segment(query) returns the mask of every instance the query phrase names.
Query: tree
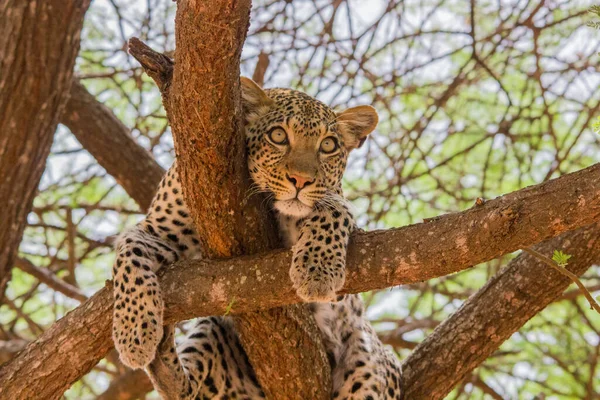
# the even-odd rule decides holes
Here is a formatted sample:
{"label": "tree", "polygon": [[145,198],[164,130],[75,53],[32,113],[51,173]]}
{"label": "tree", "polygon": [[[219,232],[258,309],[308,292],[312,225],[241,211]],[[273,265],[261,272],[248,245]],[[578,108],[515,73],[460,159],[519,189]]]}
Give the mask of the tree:
{"label": "tree", "polygon": [[[0,97],[0,119],[2,134],[0,145],[0,207],[6,216],[0,232],[0,299],[2,299],[22,233],[25,227],[26,215],[30,210],[40,177],[43,171],[59,116],[67,98],[76,55],[79,48],[79,37],[84,15],[89,5],[89,1],[50,2],[30,5],[24,2],[3,1],[0,17],[3,39],[0,46],[3,55],[0,72],[0,86],[5,94]],[[69,16],[67,26],[54,23],[61,16]],[[38,24],[44,26],[43,30],[35,29]],[[48,24],[41,21],[53,21]],[[24,53],[24,48],[31,50]],[[26,80],[21,75],[26,73]]]}
{"label": "tree", "polygon": [[[351,169],[351,195],[367,198],[366,209],[373,222],[363,223],[368,226],[378,221],[394,226],[401,217],[407,223],[412,218],[429,217],[447,209],[468,208],[474,205],[476,196],[487,196],[521,188],[525,184],[540,181],[591,165],[596,159],[587,152],[576,154],[582,143],[588,143],[594,149],[598,141],[586,142],[586,128],[598,105],[592,101],[594,92],[590,92],[589,100],[581,98],[575,102],[565,94],[550,101],[558,92],[541,81],[545,70],[544,59],[547,49],[543,46],[534,46],[533,57],[538,59],[532,83],[513,69],[513,65],[526,66],[526,61],[512,47],[499,52],[486,50],[490,44],[499,46],[521,27],[532,32],[534,44],[543,42],[556,25],[565,30],[565,24],[576,21],[582,14],[580,10],[550,9],[539,3],[521,9],[513,5],[513,16],[500,24],[489,23],[493,13],[484,13],[485,5],[472,10],[468,35],[473,41],[447,56],[453,74],[446,85],[444,80],[419,83],[408,67],[404,73],[393,76],[386,85],[387,75],[372,72],[373,66],[367,60],[377,60],[389,48],[393,48],[404,40],[411,40],[413,48],[418,49],[428,36],[444,34],[461,37],[461,32],[452,33],[423,29],[415,36],[405,35],[401,30],[395,38],[380,46],[369,47],[366,52],[361,40],[380,39],[376,31],[406,5],[402,3],[384,10],[379,19],[362,34],[356,34],[357,42],[351,53],[343,52],[344,40],[338,21],[356,12],[346,3],[335,3],[317,11],[314,16],[323,18],[323,36],[328,39],[316,44],[308,42],[309,55],[314,48],[315,53],[303,64],[302,54],[298,54],[300,70],[294,86],[302,87],[309,76],[316,76],[321,82],[334,81],[329,87],[331,102],[340,102],[341,95],[334,92],[342,85],[353,88],[355,96],[375,92],[382,111],[388,115],[380,131],[387,133],[376,138],[367,149],[368,170],[376,172],[372,177],[365,173],[361,178]],[[597,226],[591,225],[574,232],[574,229],[598,220],[598,166],[546,183],[546,184],[477,206],[464,213],[431,219],[426,223],[388,232],[364,234],[356,237],[351,258],[353,262],[347,290],[356,291],[377,288],[384,288],[402,283],[412,283],[407,290],[416,292],[409,304],[413,311],[410,316],[399,317],[396,313],[383,317],[388,330],[382,332],[383,338],[403,353],[414,345],[407,333],[417,333],[422,329],[432,329],[442,319],[446,319],[449,308],[471,291],[475,291],[485,275],[472,284],[466,282],[488,268],[491,276],[499,263],[492,263],[474,270],[472,274],[448,278],[425,285],[416,285],[419,281],[462,269],[566,232],[558,238],[541,245],[538,249],[545,254],[554,249],[561,248],[574,256],[568,267],[580,274],[598,261]],[[502,376],[493,358],[489,360],[492,369],[481,368],[476,374],[470,375],[472,368],[479,364],[529,318],[562,293],[569,281],[549,272],[530,256],[519,256],[506,271],[501,272],[455,314],[437,328],[435,333],[422,343],[406,361],[408,393],[414,398],[437,398],[460,382],[458,393],[472,390],[498,397],[510,396],[494,383],[495,376]],[[17,265],[21,271],[26,271],[60,292],[81,299],[92,292],[84,294],[74,285],[81,284],[81,278],[74,280],[54,275],[54,271],[73,270],[73,254],[84,263],[76,267],[78,271],[92,261],[98,263],[110,258],[99,252],[106,246],[106,242],[94,238],[95,231],[86,226],[85,218],[100,219],[110,210],[117,210],[125,216],[135,213],[135,206],[122,195],[113,195],[110,189],[111,181],[96,174],[78,176],[67,172],[66,176],[77,177],[44,190],[34,211],[41,218],[31,223],[32,229],[59,230],[48,238],[49,247],[61,250],[46,269],[47,261],[28,248]],[[172,321],[205,313],[216,314],[229,310],[235,313],[242,313],[260,308],[285,305],[295,301],[287,284],[287,253],[275,253],[212,263],[185,264],[166,271],[162,281],[169,290],[167,317]],[[108,335],[110,298],[106,289],[91,297],[90,301],[47,330],[44,335],[0,371],[0,380],[29,373],[31,378],[37,374],[44,375],[44,369],[59,365],[65,369],[55,385],[46,392],[49,396],[58,394],[105,355],[111,346]],[[124,129],[106,108],[101,107],[88,96],[84,107],[81,102],[70,101],[61,120],[68,124],[84,145],[141,205],[148,199],[147,183],[160,174],[160,168],[128,138]],[[131,120],[127,114],[120,115],[128,125],[135,125],[140,132],[160,132],[146,141],[152,146],[159,144],[165,123],[153,109],[157,107],[158,97],[151,94],[153,89],[141,77],[140,68],[110,71],[96,64],[93,44],[82,51],[80,71],[91,89],[102,89],[114,94],[106,102],[111,107],[137,102],[137,91],[141,88],[145,94],[135,108],[148,110],[149,117]],[[227,301],[210,302],[210,289],[198,275],[199,271],[211,272],[217,264],[222,270],[245,271],[259,260],[266,260],[273,265],[274,282],[281,288],[269,297],[253,295],[263,287],[260,280],[247,279],[247,284],[231,288]],[[299,18],[303,14],[291,5],[274,3],[256,7],[254,13],[259,16],[257,27],[250,32],[249,45],[262,41],[269,42],[263,37],[271,35],[287,36],[289,31],[276,24],[287,18],[299,33],[320,29]],[[187,87],[176,86],[176,72],[173,85],[169,85],[168,59],[147,51],[146,57],[164,61],[167,69],[150,71],[164,77],[160,86],[171,120],[170,99],[164,96],[165,90],[190,90],[196,85],[202,87],[219,82],[226,87],[230,103],[223,108],[235,107],[235,79],[231,79],[231,64],[218,70],[221,80],[212,81],[206,78]],[[265,52],[248,56],[252,60],[261,60],[256,67],[257,74],[266,69],[266,79],[270,79],[269,71],[276,71],[302,47],[297,41],[303,36],[297,36],[285,50],[285,58],[280,50],[263,46]],[[548,393],[564,395],[594,392],[595,363],[591,362],[589,369],[574,374],[567,388],[563,389],[549,386],[542,389]],[[9,324],[25,320],[34,333],[40,323],[37,316],[30,317],[26,305],[33,293],[22,297],[9,293],[15,318],[9,317]],[[121,157],[109,157],[114,150],[103,146],[100,140],[84,142],[86,133],[93,139],[95,135],[89,135],[93,129],[109,129],[110,134],[99,132],[130,150],[123,151]],[[235,227],[223,228],[223,239],[214,245],[217,249],[215,256],[236,254],[236,244],[228,241],[236,238]],[[434,356],[439,352],[436,348],[448,338],[456,336],[458,326],[471,328],[463,332],[460,344],[455,344],[457,351],[443,358]],[[186,15],[178,17],[178,24],[199,25],[196,18],[212,28],[227,25],[217,20],[210,20],[207,12],[201,17],[188,7]],[[192,61],[195,47],[194,39],[200,35],[201,29],[191,31],[179,30],[191,47],[182,54],[189,54],[189,60],[178,67],[191,69],[200,67]],[[183,140],[209,140],[202,128],[193,130],[193,122],[179,127],[174,123],[174,134],[177,141],[180,133],[188,131]],[[582,334],[586,332],[585,325],[594,328],[594,318],[585,313],[577,295],[569,306],[577,315],[585,316],[583,326],[578,322],[574,328]],[[565,127],[565,117],[556,113],[556,108],[565,104],[576,108],[581,121]],[[452,117],[448,126],[449,133],[437,144],[430,134],[437,132],[436,124],[445,122],[441,114]],[[549,147],[557,149],[555,162],[535,161],[535,156]],[[194,286],[196,298],[184,297],[175,285],[183,280]],[[230,177],[238,180],[243,169],[241,161],[236,168],[226,163],[217,173],[233,172]],[[214,30],[211,50],[218,54],[218,43],[232,33],[230,25],[223,35]],[[74,202],[67,204],[56,202],[57,194],[74,187],[72,198]],[[320,64],[335,68],[342,65],[342,73],[332,80],[324,69],[319,69]],[[393,100],[394,90],[400,90],[407,112],[399,111]],[[228,154],[232,160],[239,160],[239,147],[218,150],[214,154]],[[50,354],[44,351],[49,347],[69,350],[70,364],[65,363],[66,354]],[[153,175],[148,174],[146,183],[140,182],[144,168],[136,169],[128,166],[148,165]],[[391,128],[398,121],[402,129],[412,133],[406,138],[398,136]],[[481,89],[495,81],[501,91],[496,96]],[[379,174],[388,159],[396,175],[390,179],[390,175]],[[32,369],[30,361],[39,361],[38,354],[48,354],[47,363]],[[487,118],[482,112],[490,113],[489,120],[496,123],[497,130],[481,129]],[[359,58],[359,75],[354,74],[350,65],[343,60]],[[126,25],[131,21],[124,13],[124,9],[113,3],[122,23]],[[418,316],[423,310],[422,302],[430,302],[433,312],[424,318]],[[72,86],[71,92],[74,97],[87,98],[82,87]],[[586,60],[578,64],[569,65],[564,74],[585,68]],[[210,211],[227,221],[228,217],[218,210],[221,205],[212,201],[207,204],[218,209]],[[81,117],[104,122],[91,124],[88,130],[82,128]],[[480,176],[465,167],[478,164],[486,166]],[[403,200],[416,196],[406,211],[397,211]],[[521,386],[521,391],[536,390],[535,379]],[[325,52],[326,58],[320,62],[317,49],[336,48],[336,51]],[[22,273],[17,271],[12,284],[24,286]],[[443,375],[445,384],[429,385],[426,393],[422,387],[429,380],[439,382]],[[141,31],[150,33],[153,18],[142,24]],[[225,126],[222,130],[227,131],[234,120],[216,120]],[[515,163],[525,171],[516,173],[508,167]],[[475,356],[466,358],[460,348],[468,348]],[[503,163],[497,149],[497,145],[506,150]],[[193,165],[189,173],[202,172],[202,166]],[[92,24],[87,33],[93,43],[95,32]],[[84,381],[78,384],[80,391],[94,390],[93,383],[89,389],[82,386]],[[430,198],[426,190],[433,190],[437,197],[434,202]],[[561,360],[566,356],[553,354],[555,348],[545,351]],[[204,114],[196,120],[210,122],[210,117]],[[554,334],[561,335],[560,325],[552,327]],[[0,385],[5,390],[18,387],[13,379],[12,386]],[[541,122],[537,125],[530,122],[538,114]],[[96,321],[91,330],[87,326],[83,321]],[[460,372],[452,366],[454,361],[463,366]],[[585,281],[593,290],[595,283],[593,278]],[[586,345],[579,340],[576,347],[574,353]],[[181,10],[192,5],[180,0]],[[59,132],[57,139],[65,144],[64,134]],[[35,390],[35,384],[44,380],[32,380],[30,389]],[[388,255],[400,248],[397,259]],[[471,105],[474,98],[486,106]],[[440,301],[432,296],[433,292],[447,300]],[[85,171],[86,166],[75,165],[74,169]],[[424,117],[411,120],[412,113]],[[476,179],[476,185],[468,184],[468,179]],[[553,370],[548,369],[552,374],[561,369],[560,365]],[[514,297],[505,298],[508,292],[514,292]],[[126,74],[132,74],[133,79],[123,79]],[[402,191],[398,192],[398,183],[404,184]],[[114,95],[121,89],[126,96]],[[79,183],[81,179],[88,180],[86,186]],[[573,129],[580,129],[584,133],[575,134]],[[481,152],[481,146],[487,146],[489,150]],[[183,50],[178,39],[177,51]],[[453,71],[454,62],[461,66]],[[494,39],[495,34],[500,35],[501,41]],[[507,356],[498,355],[504,363]],[[537,104],[535,99],[542,99],[542,105]],[[148,14],[152,16],[158,10],[151,10]],[[206,146],[195,151],[205,152]],[[124,33],[116,36],[125,40]],[[6,330],[9,336],[15,334],[10,330]],[[259,19],[272,14],[273,18]],[[96,194],[103,191],[108,197]],[[129,160],[132,154],[136,154],[133,161]],[[196,193],[201,200],[205,195]],[[251,333],[261,334],[252,328]],[[185,147],[181,141],[176,146]],[[84,216],[80,221],[77,213]],[[435,99],[428,103],[427,97]],[[180,18],[189,18],[186,23]],[[186,118],[177,118],[180,123]],[[203,75],[193,77],[200,80]],[[84,348],[85,354],[77,350]],[[21,374],[10,374],[21,370]],[[439,241],[444,237],[448,242]],[[491,33],[484,31],[490,27]],[[518,360],[528,360],[523,356]],[[489,373],[496,369],[495,375]],[[194,97],[188,94],[186,99]],[[180,155],[186,153],[180,149]],[[385,296],[385,292],[376,296]]]}

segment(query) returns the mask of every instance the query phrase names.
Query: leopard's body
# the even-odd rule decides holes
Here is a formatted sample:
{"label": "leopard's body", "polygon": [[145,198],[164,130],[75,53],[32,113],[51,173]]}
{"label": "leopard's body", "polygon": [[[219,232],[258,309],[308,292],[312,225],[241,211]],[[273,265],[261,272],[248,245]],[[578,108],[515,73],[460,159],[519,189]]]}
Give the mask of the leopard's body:
{"label": "leopard's body", "polygon": [[[356,107],[337,114],[322,103],[300,92],[287,89],[262,90],[251,81],[243,78],[243,98],[250,172],[257,190],[272,194],[283,241],[294,251],[290,277],[299,296],[309,304],[323,338],[332,367],[333,384],[332,399],[401,399],[401,373],[397,359],[381,342],[364,316],[364,307],[359,295],[336,296],[344,284],[346,249],[350,235],[355,228],[353,217],[342,195],[341,182],[349,151],[358,146],[375,127],[378,118],[371,106]],[[199,319],[184,341],[175,349],[173,326],[162,327],[162,300],[155,272],[162,266],[182,258],[198,257],[201,253],[200,244],[184,202],[176,162],[167,173],[144,221],[119,236],[117,243],[117,259],[113,269],[115,296],[113,339],[124,364],[136,368],[145,367],[159,393],[166,399],[257,399],[264,396],[228,316]]]}

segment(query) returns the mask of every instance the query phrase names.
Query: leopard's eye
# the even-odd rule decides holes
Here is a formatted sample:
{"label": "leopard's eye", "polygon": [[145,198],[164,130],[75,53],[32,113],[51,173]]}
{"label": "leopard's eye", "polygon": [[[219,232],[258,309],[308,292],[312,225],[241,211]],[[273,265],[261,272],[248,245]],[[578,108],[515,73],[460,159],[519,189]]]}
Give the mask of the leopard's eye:
{"label": "leopard's eye", "polygon": [[336,139],[332,137],[327,137],[321,142],[320,147],[320,151],[326,154],[330,154],[336,151],[338,147],[338,143]]}
{"label": "leopard's eye", "polygon": [[269,139],[274,143],[280,145],[286,144],[287,142],[287,135],[285,131],[281,128],[273,128],[268,134]]}

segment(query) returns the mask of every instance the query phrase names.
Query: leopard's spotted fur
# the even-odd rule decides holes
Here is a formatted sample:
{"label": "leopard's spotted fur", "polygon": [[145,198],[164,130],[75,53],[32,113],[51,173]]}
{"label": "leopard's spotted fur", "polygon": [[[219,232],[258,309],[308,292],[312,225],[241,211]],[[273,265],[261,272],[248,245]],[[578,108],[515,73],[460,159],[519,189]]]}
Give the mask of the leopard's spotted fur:
{"label": "leopard's spotted fur", "polygon": [[[401,374],[398,361],[383,345],[364,316],[363,303],[358,295],[335,296],[344,283],[346,250],[350,234],[355,228],[354,219],[342,195],[341,181],[349,152],[360,145],[377,124],[377,115],[371,106],[360,106],[338,113],[306,94],[288,89],[261,89],[249,79],[242,78],[249,169],[257,190],[270,193],[284,240],[294,253],[289,275],[299,296],[309,303],[322,334],[333,369],[332,399],[401,399]],[[113,269],[115,305],[113,325],[113,339],[123,362],[134,368],[145,367],[159,393],[167,399],[252,399],[264,397],[228,317],[200,318],[184,342],[175,349],[172,327],[162,328],[163,304],[155,272],[162,266],[182,258],[196,256],[200,253],[199,242],[184,202],[175,163],[165,176],[145,220],[121,235],[117,243],[117,258]]]}

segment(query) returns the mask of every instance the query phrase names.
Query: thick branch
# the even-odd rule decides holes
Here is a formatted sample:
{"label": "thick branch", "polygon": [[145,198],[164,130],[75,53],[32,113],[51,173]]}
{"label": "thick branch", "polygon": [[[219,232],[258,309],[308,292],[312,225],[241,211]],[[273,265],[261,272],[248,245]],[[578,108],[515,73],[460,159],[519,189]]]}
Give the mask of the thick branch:
{"label": "thick branch", "polygon": [[[355,234],[350,248],[346,292],[358,292],[422,281],[452,273],[600,220],[600,165],[595,165],[584,170],[489,201],[485,204],[460,213],[445,215],[428,222],[390,230]],[[291,254],[286,251],[215,261],[185,261],[165,269],[161,282],[167,305],[166,322],[173,322],[198,316],[222,315],[233,301],[232,312],[241,313],[298,302],[287,275]],[[24,386],[31,390],[31,398],[52,398],[82,376],[102,358],[111,347],[112,286],[101,290],[85,303],[60,320],[0,371],[0,395],[18,399]],[[61,366],[61,379],[48,380],[57,365]],[[572,247],[565,251],[573,255],[576,248],[587,244],[572,242]],[[545,269],[544,274],[552,272]]]}
{"label": "thick branch", "polygon": [[[215,246],[215,255],[220,257],[234,254],[231,249],[237,249],[238,256],[243,251],[250,253],[267,250],[276,246],[278,242],[273,225],[261,206],[261,198],[255,197],[248,200],[246,196],[249,179],[246,166],[244,141],[239,123],[239,82],[237,77],[220,76],[221,84],[203,77],[197,70],[202,70],[204,74],[219,69],[221,64],[229,66],[231,62],[218,54],[211,57],[204,52],[202,58],[204,65],[194,64],[194,60],[187,60],[188,68],[195,71],[193,83],[184,70],[180,74],[185,81],[175,88],[176,95],[171,96],[171,91],[162,93],[170,120],[178,120],[173,126],[175,137],[182,136],[176,144],[176,148],[181,148],[178,152],[179,168],[181,172],[189,170],[191,184],[195,189],[189,198],[191,211],[196,210],[199,234],[208,242],[207,247]],[[173,75],[174,64],[164,55],[153,50],[135,37],[129,40],[129,53],[141,63],[145,70],[155,81],[159,87],[171,87],[170,79]],[[187,112],[185,116],[176,115],[170,108],[185,107],[185,111],[177,109],[180,114]],[[226,225],[229,235],[220,229],[220,224]],[[196,47],[197,43],[191,38],[189,46]],[[232,191],[225,199],[221,195],[228,190]],[[220,86],[219,92],[215,92],[215,85]],[[198,212],[208,206],[212,209]],[[192,165],[185,169],[186,161]],[[209,48],[216,49],[213,42]],[[223,221],[216,225],[215,220]],[[234,130],[239,133],[232,136]],[[219,187],[223,192],[214,189]]]}
{"label": "thick branch", "polygon": [[[347,280],[344,291],[354,293],[423,281],[453,273],[556,236],[564,232],[594,223],[600,219],[600,163],[586,169],[494,199],[463,212],[445,215],[426,222],[401,228],[353,234],[347,262]],[[207,261],[185,261],[168,270],[179,275],[179,279],[173,281],[174,297],[167,297],[167,315],[179,318],[185,314],[186,319],[193,316],[195,311],[209,309],[205,315],[221,314],[235,297],[233,309],[236,313],[293,303],[297,300],[286,275],[291,261],[289,252],[274,252],[270,254],[226,260],[219,266]],[[176,282],[185,282],[183,291],[181,284]]]}
{"label": "thick branch", "polygon": [[[435,329],[411,354],[403,363],[404,376],[407,390],[406,399],[442,399],[470,372],[491,355],[498,347],[531,318],[562,294],[572,281],[554,270],[535,257],[525,254],[521,254],[495,276],[481,289],[464,303],[459,310]],[[569,232],[536,246],[535,250],[543,254],[552,254],[553,250],[560,249],[573,256],[567,269],[577,275],[583,274],[591,265],[600,263],[600,222],[573,232]]]}
{"label": "thick branch", "polygon": [[61,117],[60,122],[68,127],[82,145],[107,171],[140,206],[141,210],[147,210],[154,196],[157,187],[165,171],[154,159],[151,154],[140,146],[130,134],[130,130],[105,106],[94,98],[81,83],[74,79],[71,87],[69,100]]}
{"label": "thick branch", "polygon": [[39,184],[57,125],[59,116],[65,104],[71,83],[75,59],[79,48],[80,34],[84,15],[89,5],[90,0],[57,0],[38,2],[29,2],[17,0],[5,0],[0,6],[0,208],[2,212],[2,223],[0,227],[0,302],[4,291],[26,223],[26,217],[29,212]]}

